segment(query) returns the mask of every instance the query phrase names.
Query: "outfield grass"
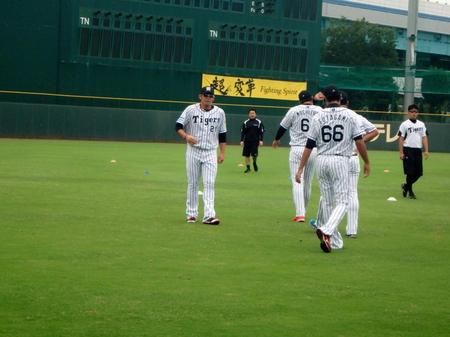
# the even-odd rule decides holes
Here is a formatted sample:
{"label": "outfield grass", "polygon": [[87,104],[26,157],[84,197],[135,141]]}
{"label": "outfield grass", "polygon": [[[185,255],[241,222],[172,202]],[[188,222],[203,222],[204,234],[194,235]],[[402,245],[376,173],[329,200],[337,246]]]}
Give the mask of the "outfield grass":
{"label": "outfield grass", "polygon": [[[225,164],[220,165],[216,189],[216,210],[223,223],[219,227],[184,223],[185,191],[184,145],[171,144],[1,139],[0,144],[0,337],[104,337],[126,336],[239,337],[332,337],[449,336],[449,209],[446,204],[450,189],[450,155],[433,153],[425,165],[425,175],[416,185],[417,200],[402,199],[400,192],[402,177],[401,163],[396,152],[371,152],[372,176],[360,180],[360,229],[358,239],[346,239],[344,250],[324,254],[314,233],[306,224],[292,223],[293,210],[287,161],[288,149],[263,147],[260,151],[261,172],[243,175],[239,147],[228,146]],[[317,208],[318,190],[316,181],[308,217],[314,217]],[[390,196],[397,197],[397,202],[385,201]]]}

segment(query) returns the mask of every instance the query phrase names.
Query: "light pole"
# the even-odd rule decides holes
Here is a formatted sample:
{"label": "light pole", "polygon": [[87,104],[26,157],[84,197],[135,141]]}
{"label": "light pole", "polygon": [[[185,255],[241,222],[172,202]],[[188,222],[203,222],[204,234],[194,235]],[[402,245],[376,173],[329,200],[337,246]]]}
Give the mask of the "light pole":
{"label": "light pole", "polygon": [[418,3],[419,0],[409,0],[408,8],[407,29],[407,46],[405,68],[405,75],[404,98],[404,104],[403,108],[406,113],[408,106],[414,103],[415,81],[416,59],[416,51],[417,29]]}

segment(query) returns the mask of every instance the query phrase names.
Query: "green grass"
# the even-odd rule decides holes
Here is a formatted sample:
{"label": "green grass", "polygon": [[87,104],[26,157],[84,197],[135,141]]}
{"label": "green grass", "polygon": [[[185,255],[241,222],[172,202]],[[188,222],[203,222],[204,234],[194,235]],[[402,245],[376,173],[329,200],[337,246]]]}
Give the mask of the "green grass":
{"label": "green grass", "polygon": [[[447,204],[450,188],[450,155],[433,153],[425,165],[425,174],[415,186],[418,200],[402,199],[399,186],[403,178],[400,161],[396,152],[371,152],[372,176],[360,180],[359,188],[361,205],[359,238],[345,240],[345,249],[328,254],[321,253],[318,239],[308,225],[289,222],[293,214],[287,159],[289,149],[262,147],[259,173],[243,175],[239,147],[228,146],[225,164],[220,165],[216,188],[216,210],[223,223],[218,227],[185,223],[185,169],[183,144],[169,144],[1,139],[0,144],[0,337],[80,337],[150,336],[235,337],[287,337],[291,336],[332,337],[449,336],[449,209]],[[316,180],[308,218],[315,216],[319,194]],[[396,196],[397,202],[385,201],[390,196]]]}

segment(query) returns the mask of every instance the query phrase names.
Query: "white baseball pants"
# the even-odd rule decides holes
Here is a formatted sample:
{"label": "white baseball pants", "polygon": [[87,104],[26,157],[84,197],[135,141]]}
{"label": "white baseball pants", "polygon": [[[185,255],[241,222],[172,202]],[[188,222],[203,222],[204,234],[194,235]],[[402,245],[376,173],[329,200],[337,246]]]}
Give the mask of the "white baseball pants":
{"label": "white baseball pants", "polygon": [[304,148],[303,146],[291,146],[289,157],[289,163],[292,186],[292,192],[296,215],[294,216],[305,216],[306,212],[311,196],[311,191],[312,181],[314,174],[317,152],[316,148],[312,151],[308,161],[303,171],[300,184],[295,181],[295,176],[299,168],[301,159],[303,154]]}
{"label": "white baseball pants", "polygon": [[204,214],[204,218],[215,217],[214,201],[215,193],[214,188],[217,171],[217,150],[203,150],[188,145],[186,153],[186,166],[188,185],[187,190],[186,213],[187,217],[193,216],[198,218],[198,194],[200,179],[201,176],[203,179],[203,192]]}

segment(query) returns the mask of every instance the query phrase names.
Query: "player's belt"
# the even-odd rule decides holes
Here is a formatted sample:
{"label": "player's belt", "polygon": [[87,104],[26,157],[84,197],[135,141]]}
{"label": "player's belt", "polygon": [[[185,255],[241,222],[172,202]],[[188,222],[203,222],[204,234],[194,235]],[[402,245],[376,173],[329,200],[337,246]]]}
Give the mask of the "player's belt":
{"label": "player's belt", "polygon": [[358,156],[358,153],[354,152],[353,151],[352,156]]}

